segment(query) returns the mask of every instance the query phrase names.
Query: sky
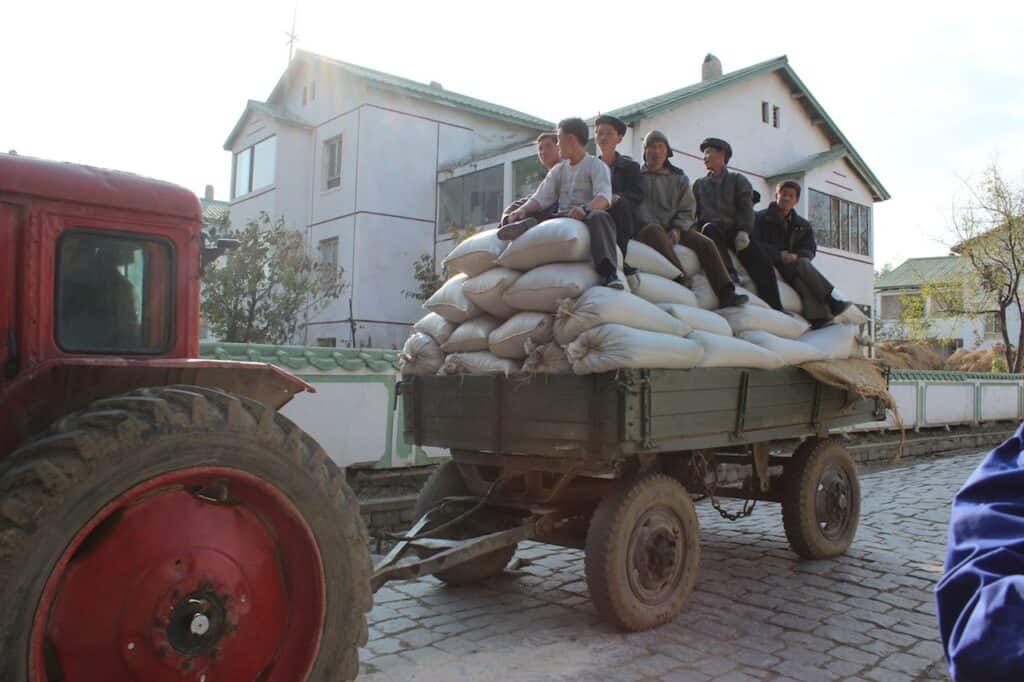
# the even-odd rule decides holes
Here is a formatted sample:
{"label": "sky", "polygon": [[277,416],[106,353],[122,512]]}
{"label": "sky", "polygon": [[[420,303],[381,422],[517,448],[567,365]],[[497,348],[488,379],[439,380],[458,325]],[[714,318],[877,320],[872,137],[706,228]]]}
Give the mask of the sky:
{"label": "sky", "polygon": [[286,1],[186,0],[171,3],[94,1],[0,3],[0,150],[129,171],[178,183],[201,195],[206,184],[214,185],[217,198],[227,199],[231,160],[222,145],[249,99],[265,100],[288,63],[287,36],[295,13],[299,48],[424,82],[439,81],[446,88],[553,120],[576,114],[586,117],[697,82],[705,53],[718,55],[726,72],[786,53],[793,68],[893,196],[875,207],[875,263],[896,265],[911,257],[944,255],[951,240],[951,211],[966,199],[966,184],[996,162],[1010,178],[1024,183],[1024,3],[990,2],[757,2],[514,2]]}

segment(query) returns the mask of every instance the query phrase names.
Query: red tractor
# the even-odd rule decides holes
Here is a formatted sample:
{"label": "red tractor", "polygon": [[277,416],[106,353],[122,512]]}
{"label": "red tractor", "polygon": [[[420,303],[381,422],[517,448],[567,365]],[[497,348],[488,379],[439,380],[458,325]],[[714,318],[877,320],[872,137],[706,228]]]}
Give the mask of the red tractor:
{"label": "red tractor", "polygon": [[365,642],[371,565],[357,503],[340,472],[317,443],[276,410],[309,385],[266,364],[198,360],[199,278],[204,249],[199,201],[183,188],[124,173],[0,154],[0,679],[9,682],[108,680],[280,681],[353,679],[358,669],[357,647]]}

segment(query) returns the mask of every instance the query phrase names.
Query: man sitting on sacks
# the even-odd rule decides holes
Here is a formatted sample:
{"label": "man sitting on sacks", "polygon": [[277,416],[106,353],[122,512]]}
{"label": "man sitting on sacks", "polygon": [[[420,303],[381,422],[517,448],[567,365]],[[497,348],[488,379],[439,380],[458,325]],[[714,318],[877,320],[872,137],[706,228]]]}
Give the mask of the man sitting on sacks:
{"label": "man sitting on sacks", "polygon": [[611,206],[612,194],[611,178],[608,166],[599,159],[587,153],[585,148],[589,135],[587,124],[581,118],[568,118],[559,122],[557,135],[560,154],[563,160],[552,168],[536,191],[524,205],[510,214],[508,223],[497,232],[500,239],[513,240],[538,223],[536,216],[544,207],[558,201],[558,214],[583,221],[589,230],[593,263],[605,286],[624,290],[624,284],[616,275],[616,224],[607,210]]}
{"label": "man sitting on sacks", "polygon": [[774,273],[768,260],[755,257],[755,253],[747,250],[754,221],[753,190],[748,179],[740,173],[729,171],[727,165],[732,156],[732,149],[728,142],[719,138],[709,137],[702,141],[700,149],[704,156],[704,164],[708,172],[706,176],[695,181],[693,187],[696,203],[697,228],[716,243],[717,247],[733,281],[738,283],[739,279],[731,260],[729,250],[733,248],[750,275],[757,289],[777,287]]}
{"label": "man sitting on sacks", "polygon": [[[623,255],[627,253],[628,243],[636,234],[635,213],[644,196],[643,182],[640,165],[629,157],[621,154],[616,150],[626,133],[626,124],[617,118],[609,115],[600,115],[595,122],[595,141],[600,153],[599,157],[609,168],[611,174],[612,192],[612,204],[608,211],[616,225],[616,242]],[[624,272],[628,278],[636,272],[633,268],[624,265]]]}
{"label": "man sitting on sacks", "polygon": [[678,243],[690,248],[695,252],[722,307],[743,305],[749,299],[745,294],[737,294],[715,243],[708,237],[693,229],[695,200],[688,178],[683,171],[667,161],[672,151],[666,136],[657,130],[648,133],[643,140],[643,176],[644,198],[637,210],[637,221],[641,228],[636,238],[659,252],[684,274],[677,281],[683,285],[686,273],[672,247]]}
{"label": "man sitting on sacks", "polygon": [[[816,243],[811,224],[795,211],[801,192],[800,184],[792,180],[785,180],[776,186],[776,199],[767,208],[756,213],[751,245],[744,251],[751,250],[760,258],[767,259],[800,295],[804,317],[816,328],[823,326],[849,308],[853,303],[833,298],[834,286],[810,263],[816,254]],[[777,284],[773,279],[772,286],[761,294],[765,301],[777,309],[782,310]]]}
{"label": "man sitting on sacks", "polygon": [[[561,160],[558,147],[556,132],[541,133],[536,139],[537,153],[538,159],[547,172]],[[530,197],[523,197],[515,200],[503,210],[499,226],[503,226],[508,223],[510,214],[522,206],[528,201]],[[557,202],[540,212],[541,216],[554,217],[557,211]]]}

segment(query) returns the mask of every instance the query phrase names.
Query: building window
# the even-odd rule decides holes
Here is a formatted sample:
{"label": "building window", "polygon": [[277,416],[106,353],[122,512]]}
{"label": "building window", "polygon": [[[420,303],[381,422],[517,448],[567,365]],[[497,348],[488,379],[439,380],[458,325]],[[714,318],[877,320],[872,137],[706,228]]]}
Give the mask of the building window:
{"label": "building window", "polygon": [[836,197],[811,189],[809,193],[809,219],[813,227],[817,244],[821,246],[838,249],[866,256],[870,255],[872,227],[872,208]]}
{"label": "building window", "polygon": [[317,337],[316,340],[316,345],[319,347],[328,347],[332,348],[337,347],[337,341],[336,337]]}
{"label": "building window", "polygon": [[902,308],[902,294],[882,294],[880,297],[880,320],[895,321],[900,319]]}
{"label": "building window", "polygon": [[441,183],[439,190],[440,204],[439,227],[441,232],[447,232],[453,229],[464,229],[494,223],[499,220],[502,204],[504,174],[502,164],[487,169],[449,179]]}
{"label": "building window", "polygon": [[998,313],[988,313],[984,315],[984,334],[987,336],[1001,336],[999,317]]}
{"label": "building window", "polygon": [[770,104],[766,101],[761,101],[761,114],[762,122],[766,124],[770,123]]}
{"label": "building window", "polygon": [[270,137],[235,154],[233,168],[232,198],[236,198],[254,191],[270,186],[274,183],[274,176],[276,164],[276,137]]}
{"label": "building window", "polygon": [[341,169],[342,137],[339,136],[324,143],[324,167],[325,189],[330,189],[339,187],[341,178]]}
{"label": "building window", "polygon": [[57,245],[55,308],[55,334],[57,345],[65,351],[87,353],[155,354],[166,351],[172,343],[173,301],[172,273],[174,268],[170,243],[149,237],[105,233],[88,230],[71,230],[63,235]]}
{"label": "building window", "polygon": [[527,197],[533,194],[546,176],[548,171],[534,154],[525,158],[517,160],[512,163],[514,194],[514,198]]}
{"label": "building window", "polygon": [[338,266],[339,258],[339,239],[336,237],[320,240],[318,244],[318,260],[323,265],[329,266],[336,271]]}
{"label": "building window", "polygon": [[780,128],[781,124],[781,114],[779,106],[772,106],[772,126],[775,128]]}
{"label": "building window", "polygon": [[303,86],[302,95],[302,105],[305,106],[316,99],[316,81],[312,81],[307,85]]}

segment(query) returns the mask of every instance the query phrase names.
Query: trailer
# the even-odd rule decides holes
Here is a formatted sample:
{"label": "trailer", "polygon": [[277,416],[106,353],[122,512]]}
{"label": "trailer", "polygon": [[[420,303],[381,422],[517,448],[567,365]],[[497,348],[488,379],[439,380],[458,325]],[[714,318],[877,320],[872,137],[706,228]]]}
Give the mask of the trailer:
{"label": "trailer", "polygon": [[[626,370],[598,375],[464,376],[409,377],[397,387],[404,400],[404,434],[408,444],[449,448],[452,457],[435,471],[417,498],[416,522],[377,566],[370,582],[374,591],[391,579],[411,579],[431,573],[448,584],[468,584],[503,572],[519,542],[531,540],[584,550],[586,579],[592,601],[602,617],[627,630],[644,630],[672,620],[679,614],[696,581],[700,558],[699,526],[692,496],[706,497],[724,517],[734,519],[751,514],[757,501],[781,502],[783,526],[792,550],[806,559],[834,558],[849,549],[858,525],[861,497],[855,464],[843,445],[828,436],[830,429],[886,419],[884,400],[821,382],[803,370],[791,367],[773,370],[722,368]],[[723,463],[746,465],[748,473],[737,483],[720,483],[716,470]],[[726,510],[723,498],[744,499],[739,511]],[[794,450],[779,447],[795,439],[802,441]]]}

